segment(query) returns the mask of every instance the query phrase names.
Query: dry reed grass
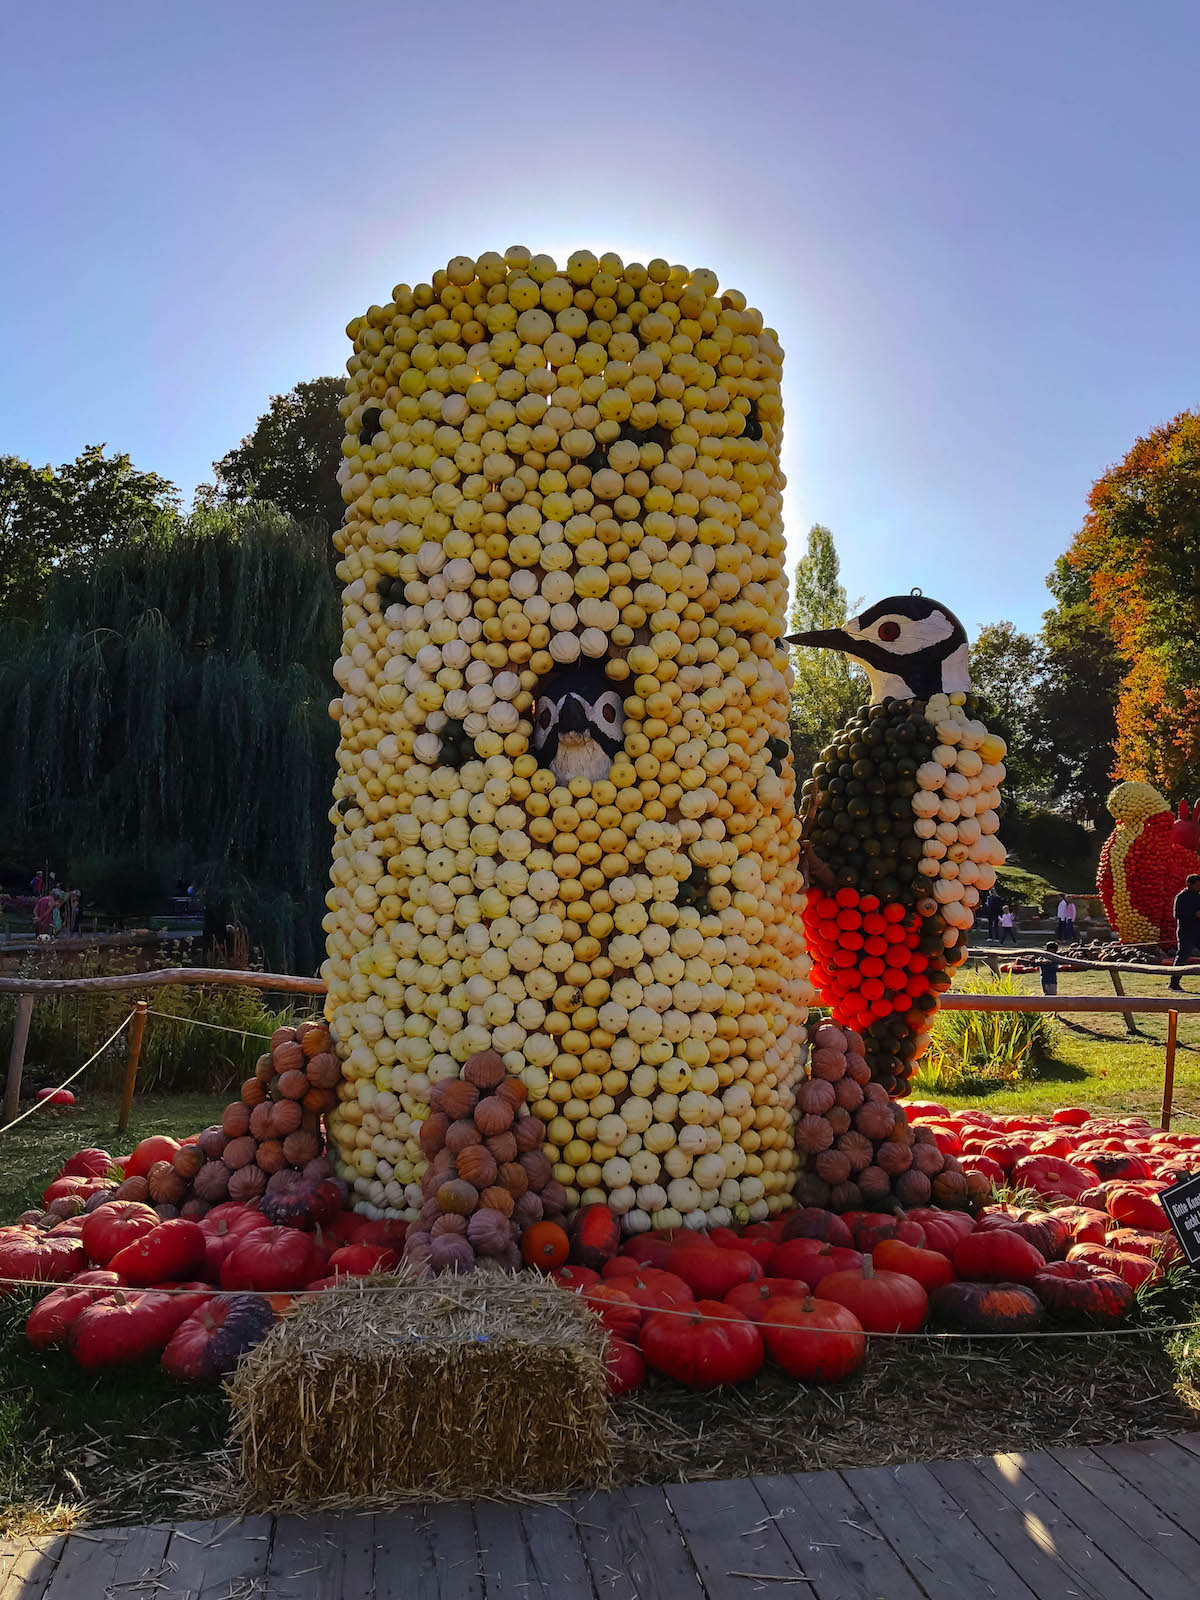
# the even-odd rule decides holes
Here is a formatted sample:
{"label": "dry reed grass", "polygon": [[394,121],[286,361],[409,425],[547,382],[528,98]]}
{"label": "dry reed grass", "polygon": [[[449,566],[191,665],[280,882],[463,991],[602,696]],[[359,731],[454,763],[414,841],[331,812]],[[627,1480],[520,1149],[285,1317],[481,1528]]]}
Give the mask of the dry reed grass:
{"label": "dry reed grass", "polygon": [[480,1273],[429,1280],[377,1276],[331,1290],[300,1305],[242,1362],[230,1384],[234,1439],[249,1505],[256,1509],[365,1506],[411,1496],[430,1499],[504,1495],[548,1495],[606,1483],[611,1476],[611,1444],[600,1325],[579,1299],[536,1274]]}

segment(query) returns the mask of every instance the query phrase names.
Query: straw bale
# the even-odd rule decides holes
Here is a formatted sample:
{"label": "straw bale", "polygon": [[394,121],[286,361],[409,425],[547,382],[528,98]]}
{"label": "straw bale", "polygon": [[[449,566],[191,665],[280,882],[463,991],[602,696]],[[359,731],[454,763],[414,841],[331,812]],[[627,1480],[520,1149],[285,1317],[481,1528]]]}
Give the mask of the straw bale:
{"label": "straw bale", "polygon": [[609,1481],[611,1448],[600,1323],[578,1298],[537,1274],[478,1272],[460,1277],[377,1276],[327,1290],[303,1302],[240,1364],[229,1385],[235,1442],[250,1505],[258,1509],[364,1505],[411,1496],[426,1499],[505,1494],[556,1494]]}

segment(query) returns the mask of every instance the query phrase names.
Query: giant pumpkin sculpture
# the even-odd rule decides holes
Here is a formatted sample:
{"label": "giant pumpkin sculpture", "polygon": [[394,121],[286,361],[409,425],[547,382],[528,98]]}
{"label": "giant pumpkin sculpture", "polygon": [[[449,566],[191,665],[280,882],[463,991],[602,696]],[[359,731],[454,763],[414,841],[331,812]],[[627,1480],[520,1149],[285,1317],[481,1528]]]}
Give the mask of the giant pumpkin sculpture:
{"label": "giant pumpkin sculpture", "polygon": [[347,519],[335,536],[345,630],[331,712],[341,728],[325,975],[342,1074],[330,1138],[359,1206],[391,1215],[414,1216],[424,1164],[418,1137],[435,1085],[490,1048],[523,1080],[569,1206],[604,1200],[631,1230],[763,1215],[789,1204],[795,1169],[793,1083],[801,1071],[809,988],[799,920],[803,899],[788,729],[779,344],[760,316],[709,271],[575,252],[564,266],[520,248],[460,259],[352,321],[342,485]]}

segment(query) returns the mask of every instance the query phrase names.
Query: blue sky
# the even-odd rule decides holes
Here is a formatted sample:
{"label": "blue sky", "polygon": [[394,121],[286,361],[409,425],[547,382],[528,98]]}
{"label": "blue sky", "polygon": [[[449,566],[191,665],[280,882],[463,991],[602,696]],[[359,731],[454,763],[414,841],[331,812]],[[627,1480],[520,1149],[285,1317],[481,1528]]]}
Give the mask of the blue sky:
{"label": "blue sky", "polygon": [[191,491],[279,390],[343,365],[345,322],[400,280],[418,281],[451,256],[520,243],[564,257],[577,245],[712,267],[762,309],[784,341],[789,533],[795,550],[813,519],[833,527],[851,600],[920,585],[958,610],[969,627],[1005,616],[1029,627],[1048,603],[1042,579],[1078,524],[1089,484],[1141,432],[1200,400],[1200,206],[1195,164],[1195,67],[1200,51],[1200,9],[1188,0],[984,5],[981,0],[823,5],[767,0],[741,7],[695,0],[413,5],[209,0],[193,5],[62,3],[5,8],[0,23],[0,130],[5,152],[0,264],[0,450],[56,464],[101,439]]}

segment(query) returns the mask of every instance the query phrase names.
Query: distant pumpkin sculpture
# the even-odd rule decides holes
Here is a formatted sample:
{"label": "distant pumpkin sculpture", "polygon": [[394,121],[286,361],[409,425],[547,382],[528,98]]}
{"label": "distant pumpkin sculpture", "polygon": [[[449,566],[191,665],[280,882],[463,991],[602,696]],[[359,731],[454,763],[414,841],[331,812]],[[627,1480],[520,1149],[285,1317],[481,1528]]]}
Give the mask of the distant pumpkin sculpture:
{"label": "distant pumpkin sculpture", "polygon": [[1128,781],[1117,784],[1107,797],[1107,808],[1117,824],[1101,849],[1096,886],[1111,926],[1124,943],[1160,943],[1172,948],[1178,940],[1172,905],[1190,873],[1200,873],[1200,802],[1191,807],[1183,800],[1175,812],[1159,791],[1146,782]]}

